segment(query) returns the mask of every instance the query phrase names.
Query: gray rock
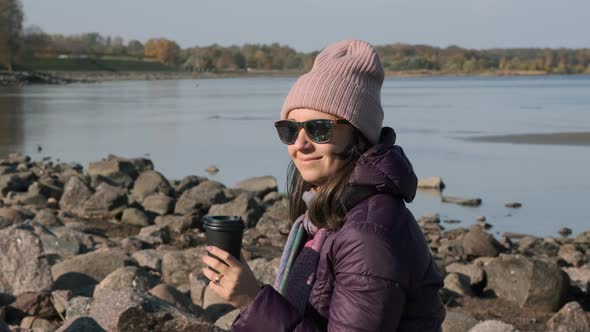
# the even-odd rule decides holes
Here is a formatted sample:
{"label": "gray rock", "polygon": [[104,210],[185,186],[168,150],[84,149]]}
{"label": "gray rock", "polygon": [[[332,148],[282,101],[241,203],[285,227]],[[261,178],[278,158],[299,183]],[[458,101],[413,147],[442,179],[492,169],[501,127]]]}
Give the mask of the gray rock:
{"label": "gray rock", "polygon": [[173,211],[175,200],[174,199],[162,193],[155,193],[149,196],[148,196],[143,200],[142,205],[146,211],[152,212],[161,215],[165,215]]}
{"label": "gray rock", "polygon": [[207,178],[193,175],[189,175],[191,176],[187,176],[180,181],[175,187],[177,192],[179,196],[180,195],[185,191],[190,189],[196,186],[205,181],[207,181]]}
{"label": "gray rock", "polygon": [[443,332],[467,332],[473,327],[478,324],[479,321],[471,316],[466,314],[457,312],[447,311],[445,319],[443,323],[442,328]]}
{"label": "gray rock", "polygon": [[502,250],[500,249],[502,248],[498,241],[491,235],[478,226],[472,226],[469,230],[467,234],[463,237],[463,246],[466,255],[476,258],[477,257],[494,257],[499,255]]}
{"label": "gray rock", "polygon": [[90,163],[87,170],[92,180],[93,186],[96,187],[101,183],[107,183],[111,185],[128,188],[133,184],[133,180],[137,177],[137,172],[133,164],[129,161],[117,159],[112,159],[108,160],[104,160]]}
{"label": "gray rock", "polygon": [[128,203],[127,196],[124,190],[118,187],[110,185],[106,183],[102,183],[98,187],[95,193],[84,203],[83,210],[83,215],[85,218],[100,219],[104,219],[113,218],[124,210]]}
{"label": "gray rock", "polygon": [[459,295],[464,296],[472,296],[473,294],[470,285],[470,278],[462,274],[454,273],[449,273],[444,279],[444,287],[449,290]]}
{"label": "gray rock", "polygon": [[25,164],[30,162],[30,157],[21,153],[9,153],[7,157],[8,162],[14,164]]}
{"label": "gray rock", "polygon": [[488,280],[488,288],[493,290],[497,296],[504,299],[515,303],[521,307],[532,308],[539,310],[554,311],[559,308],[566,294],[566,291],[569,286],[569,282],[567,277],[556,264],[543,261],[518,255],[503,255],[492,260],[488,265],[484,267]]}
{"label": "gray rock", "polygon": [[562,307],[547,323],[548,330],[558,332],[567,332],[590,331],[590,323],[584,311],[578,302],[569,302]]}
{"label": "gray rock", "polygon": [[33,330],[35,332],[52,332],[57,329],[57,325],[51,322],[46,319],[40,318],[34,316],[30,316],[24,318],[21,322],[21,327],[24,328]]}
{"label": "gray rock", "polygon": [[449,196],[442,196],[441,198],[442,202],[447,203],[452,203],[465,206],[473,206],[471,207],[480,206],[482,202],[483,201],[479,198],[464,198]]}
{"label": "gray rock", "polygon": [[149,290],[150,294],[180,309],[200,316],[204,314],[203,310],[199,307],[197,307],[192,303],[190,298],[175,288],[169,285],[165,284],[160,284]]}
{"label": "gray rock", "polygon": [[162,244],[166,244],[170,242],[170,232],[168,226],[154,225],[150,225],[152,226],[143,227],[137,236],[138,239],[152,245],[156,246]]}
{"label": "gray rock", "polygon": [[205,290],[209,282],[207,278],[203,275],[201,271],[194,271],[189,274],[189,279],[190,295],[192,303],[200,307],[203,307],[204,296]]}
{"label": "gray rock", "polygon": [[253,193],[261,199],[267,194],[274,191],[278,191],[278,185],[275,177],[271,176],[264,176],[260,177],[257,177],[246,179],[237,183],[234,188],[245,190]]}
{"label": "gray rock", "polygon": [[155,221],[156,225],[162,226],[166,226],[173,232],[178,233],[182,233],[196,226],[200,223],[200,215],[166,215],[156,217]]}
{"label": "gray rock", "polygon": [[16,208],[2,207],[0,207],[0,217],[8,222],[7,226],[15,224],[19,224],[23,222],[27,219],[27,215],[20,210]]}
{"label": "gray rock", "polygon": [[16,225],[0,230],[0,293],[7,293],[17,296],[26,292],[36,292],[47,290],[51,287],[53,281],[51,277],[49,262],[46,260],[41,241],[34,231],[33,227],[25,223],[26,224]]}
{"label": "gray rock", "polygon": [[240,310],[239,309],[235,309],[225,314],[215,321],[215,325],[220,328],[224,330],[230,331],[234,320],[236,319],[240,312]]}
{"label": "gray rock", "polygon": [[482,268],[474,264],[453,263],[446,266],[445,269],[447,273],[456,273],[464,275],[468,277],[470,282],[471,288],[479,292],[485,287],[485,274]]}
{"label": "gray rock", "polygon": [[287,202],[282,200],[275,203],[270,207],[266,211],[261,217],[256,227],[259,233],[276,242],[280,246],[286,241],[291,227]]}
{"label": "gray rock", "polygon": [[579,267],[585,264],[587,260],[584,254],[577,245],[573,244],[565,244],[560,247],[558,253],[558,257],[567,263],[575,267]]}
{"label": "gray rock", "polygon": [[42,242],[46,254],[52,254],[57,255],[61,258],[68,258],[88,251],[95,246],[92,236],[64,226],[54,228],[50,231],[46,229],[43,231],[38,230],[37,232]]}
{"label": "gray rock", "polygon": [[582,232],[577,235],[575,239],[575,243],[579,243],[583,244],[590,245],[590,230],[588,231]]}
{"label": "gray rock", "polygon": [[92,252],[76,256],[57,263],[51,267],[51,274],[55,281],[54,288],[59,289],[75,291],[89,287],[91,288],[100,282],[108,275],[119,268],[134,264],[133,260],[123,251],[119,249],[115,249],[105,248]]}
{"label": "gray rock", "polygon": [[68,307],[68,301],[72,298],[72,294],[70,291],[66,290],[56,290],[51,292],[51,301],[53,304],[56,311],[61,314],[66,312],[66,311]]}
{"label": "gray rock", "polygon": [[590,294],[590,265],[586,265],[578,268],[574,267],[568,267],[562,268],[568,275],[571,282],[573,286],[581,290],[582,292]]}
{"label": "gray rock", "polygon": [[151,274],[144,268],[140,268],[133,266],[128,266],[117,269],[104,278],[96,287],[96,289],[101,288],[108,288],[113,290],[134,289],[142,292],[146,292],[155,286],[159,283],[159,279]]}
{"label": "gray rock", "polygon": [[162,259],[166,252],[160,250],[150,249],[143,250],[132,253],[132,257],[138,262],[139,266],[143,266],[157,271],[161,270]]}
{"label": "gray rock", "polygon": [[203,298],[203,307],[205,311],[205,315],[209,321],[215,321],[226,314],[232,311],[237,308],[234,307],[225,300],[209,287],[206,287]]}
{"label": "gray rock", "polygon": [[0,195],[6,195],[10,192],[23,192],[27,190],[28,186],[27,182],[22,179],[18,174],[5,174],[0,176]]}
{"label": "gray rock", "polygon": [[95,320],[89,317],[77,317],[67,321],[55,332],[108,332],[100,326]]}
{"label": "gray rock", "polygon": [[433,177],[425,178],[418,180],[418,188],[427,189],[434,189],[441,190],[445,188],[445,185],[441,177],[437,176]]}
{"label": "gray rock", "polygon": [[253,260],[248,261],[248,265],[258,280],[263,284],[273,284],[278,268],[280,258],[276,258],[269,260],[262,258],[258,258]]}
{"label": "gray rock", "polygon": [[69,300],[66,311],[66,319],[69,320],[73,319],[77,317],[84,316],[88,315],[90,310],[90,305],[92,302],[92,298],[88,297],[76,296]]}
{"label": "gray rock", "polygon": [[151,225],[150,219],[146,213],[136,208],[128,208],[123,211],[121,221],[122,223],[132,225],[141,226],[143,227]]}
{"label": "gray rock", "polygon": [[200,272],[204,265],[202,262],[201,257],[205,252],[204,247],[196,247],[198,248],[193,248],[182,251],[172,251],[168,252],[163,256],[162,263],[162,279],[168,284],[178,288],[184,285],[188,287],[189,283],[188,275],[193,271]]}
{"label": "gray rock", "polygon": [[51,299],[51,294],[47,291],[43,291],[39,292],[31,292],[25,293],[18,295],[14,301],[10,305],[11,308],[30,316],[34,316],[42,318],[51,318],[58,314],[57,313]]}
{"label": "gray rock", "polygon": [[62,226],[63,222],[58,218],[56,213],[52,211],[47,209],[43,209],[38,211],[34,218],[38,223],[42,225],[47,227],[51,227]]}
{"label": "gray rock", "polygon": [[255,200],[252,193],[242,193],[236,198],[234,200],[224,204],[212,205],[207,213],[210,215],[224,215],[241,216],[247,227],[254,227],[263,213],[263,210],[259,203]]}
{"label": "gray rock", "polygon": [[515,327],[509,324],[496,320],[487,320],[479,323],[469,330],[469,332],[520,332]]}
{"label": "gray rock", "polygon": [[67,182],[64,188],[64,192],[60,200],[59,204],[61,209],[68,212],[75,214],[82,214],[84,205],[88,199],[92,196],[93,192],[89,186],[85,183],[77,176],[71,176]]}
{"label": "gray rock", "polygon": [[215,326],[185,311],[179,309],[153,296],[136,292],[130,290],[114,291],[107,289],[100,289],[95,293],[94,300],[91,306],[90,312],[90,316],[96,320],[106,330],[115,332],[120,331],[147,331],[164,332],[173,331],[184,332],[219,331]]}
{"label": "gray rock", "polygon": [[224,191],[225,186],[219,182],[207,180],[184,192],[183,193],[178,200],[175,207],[174,213],[183,215],[187,214],[202,213],[200,214],[206,213],[213,204],[221,204],[227,201]]}
{"label": "gray rock", "polygon": [[145,198],[151,195],[156,193],[160,193],[166,196],[174,196],[174,190],[166,178],[160,173],[156,171],[150,170],[151,171],[146,171],[140,174],[133,186],[132,195],[135,200],[141,204]]}
{"label": "gray rock", "polygon": [[264,196],[262,200],[262,204],[265,209],[271,206],[277,202],[283,200],[288,201],[286,196],[285,195],[278,192],[271,192]]}

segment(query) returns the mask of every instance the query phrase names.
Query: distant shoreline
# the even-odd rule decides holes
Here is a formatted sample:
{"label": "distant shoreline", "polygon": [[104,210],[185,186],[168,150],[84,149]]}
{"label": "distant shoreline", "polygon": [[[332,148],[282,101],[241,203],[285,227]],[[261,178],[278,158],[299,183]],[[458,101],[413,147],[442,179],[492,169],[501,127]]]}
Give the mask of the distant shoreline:
{"label": "distant shoreline", "polygon": [[590,132],[557,132],[555,133],[538,133],[518,134],[471,137],[464,139],[470,141],[502,143],[524,144],[547,145],[559,145],[582,146],[590,146]]}
{"label": "distant shoreline", "polygon": [[[290,71],[257,70],[253,71],[211,72],[200,73],[196,72],[170,71],[122,71],[118,72],[108,71],[53,71],[31,72],[19,72],[9,73],[5,71],[0,71],[0,86],[19,86],[31,84],[57,84],[80,83],[93,83],[111,81],[137,81],[160,80],[207,79],[232,78],[263,77],[298,77],[306,72],[300,71]],[[486,71],[469,73],[457,72],[446,72],[427,70],[417,70],[413,71],[386,71],[385,76],[390,78],[445,77],[504,77],[527,76],[558,76],[555,74],[549,74],[543,71]],[[566,75],[589,76],[588,74],[564,74]],[[47,78],[31,80],[31,76]]]}

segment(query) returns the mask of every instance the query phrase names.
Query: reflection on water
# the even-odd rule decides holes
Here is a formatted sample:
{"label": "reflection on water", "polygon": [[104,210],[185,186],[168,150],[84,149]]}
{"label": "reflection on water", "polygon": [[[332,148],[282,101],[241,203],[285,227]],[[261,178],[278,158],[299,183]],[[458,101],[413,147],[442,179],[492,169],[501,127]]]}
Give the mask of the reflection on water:
{"label": "reflection on water", "polygon": [[23,142],[25,138],[24,135],[23,98],[20,88],[12,88],[8,89],[2,89],[0,95],[0,158],[4,157],[9,153],[22,150]]}

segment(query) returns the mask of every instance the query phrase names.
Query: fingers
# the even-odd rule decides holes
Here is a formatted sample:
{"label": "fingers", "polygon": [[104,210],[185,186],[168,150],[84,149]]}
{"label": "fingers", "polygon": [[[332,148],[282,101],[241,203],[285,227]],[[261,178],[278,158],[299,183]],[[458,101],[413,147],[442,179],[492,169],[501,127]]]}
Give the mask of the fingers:
{"label": "fingers", "polygon": [[[215,272],[207,268],[203,268],[202,271],[205,276],[211,281],[209,284],[210,285],[214,285],[218,286],[222,288],[221,285],[224,281],[225,277],[225,275]],[[214,282],[217,278],[221,277],[219,280],[219,284],[217,284]]]}
{"label": "fingers", "polygon": [[240,266],[240,262],[237,259],[227,252],[217,247],[213,246],[208,246],[207,249],[210,253],[218,257],[231,267],[238,266]]}
{"label": "fingers", "polygon": [[202,261],[208,266],[212,268],[221,273],[226,273],[228,269],[228,266],[222,262],[215,258],[207,255],[203,255],[205,256],[202,256]]}

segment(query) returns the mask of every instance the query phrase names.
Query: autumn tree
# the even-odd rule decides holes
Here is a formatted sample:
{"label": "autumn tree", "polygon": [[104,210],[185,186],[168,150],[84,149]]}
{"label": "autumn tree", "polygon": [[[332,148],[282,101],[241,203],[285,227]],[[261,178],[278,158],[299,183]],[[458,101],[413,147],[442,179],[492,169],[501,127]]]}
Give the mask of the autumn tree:
{"label": "autumn tree", "polygon": [[0,0],[0,65],[4,65],[9,71],[12,71],[12,64],[17,53],[20,41],[20,35],[22,28],[23,15],[22,6],[19,0]]}
{"label": "autumn tree", "polygon": [[176,64],[176,60],[180,50],[179,46],[173,41],[167,39],[159,38],[157,39],[151,39],[147,41],[144,47],[144,52],[147,57],[153,57],[163,64],[172,66]]}

